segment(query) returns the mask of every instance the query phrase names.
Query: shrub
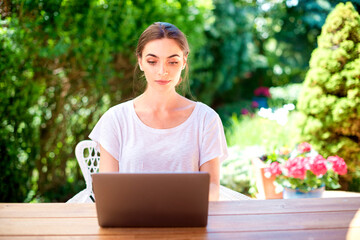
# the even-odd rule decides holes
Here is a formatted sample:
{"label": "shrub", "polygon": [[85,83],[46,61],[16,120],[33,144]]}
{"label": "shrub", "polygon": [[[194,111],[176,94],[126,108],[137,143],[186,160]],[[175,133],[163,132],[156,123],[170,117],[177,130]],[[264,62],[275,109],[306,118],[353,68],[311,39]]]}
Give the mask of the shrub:
{"label": "shrub", "polygon": [[38,0],[28,1],[15,0],[0,2],[1,19],[0,24],[0,153],[0,201],[10,202],[33,201],[66,201],[79,190],[84,187],[84,181],[74,155],[75,144],[86,137],[103,113],[111,106],[132,97],[133,72],[136,59],[134,52],[137,40],[141,33],[149,24],[159,20],[173,23],[190,35],[189,40],[193,51],[204,42],[203,32],[204,12],[211,11],[197,2],[180,0],[170,1],[130,1],[111,0],[107,1],[92,0],[88,1],[66,0]]}
{"label": "shrub", "polygon": [[[333,155],[338,155],[343,157],[348,164],[350,172],[354,172],[356,167],[360,162],[360,51],[360,18],[358,14],[351,3],[340,3],[336,7],[329,15],[318,39],[318,48],[313,51],[310,62],[310,68],[305,78],[303,89],[299,97],[298,106],[301,114],[299,121],[301,140],[310,142],[317,151],[326,157]],[[351,179],[347,177],[347,182]],[[346,190],[346,185],[342,187]]]}
{"label": "shrub", "polygon": [[0,202],[10,202],[23,201],[27,196],[31,184],[30,177],[35,164],[31,160],[38,156],[39,150],[37,143],[40,133],[39,129],[40,123],[38,111],[34,107],[38,99],[44,90],[44,83],[40,80],[34,81],[34,73],[33,66],[36,47],[33,47],[33,39],[24,29],[16,31],[19,26],[19,22],[15,20],[11,22],[8,19],[0,22],[0,111],[0,154],[1,158],[0,163]]}

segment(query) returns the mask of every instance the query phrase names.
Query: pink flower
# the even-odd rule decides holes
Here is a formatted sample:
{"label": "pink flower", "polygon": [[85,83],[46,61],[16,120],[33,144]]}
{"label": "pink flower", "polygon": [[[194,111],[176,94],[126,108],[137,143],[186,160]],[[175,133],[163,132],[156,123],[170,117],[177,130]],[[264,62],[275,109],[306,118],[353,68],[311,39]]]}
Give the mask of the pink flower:
{"label": "pink flower", "polygon": [[304,163],[306,162],[305,158],[301,157],[297,157],[293,159],[289,159],[285,164],[285,167],[288,171],[288,176],[290,177],[302,179],[302,180],[305,179],[306,174],[306,170],[307,170]]}
{"label": "pink flower", "polygon": [[320,155],[318,155],[314,157],[311,159],[310,167],[310,170],[317,176],[324,175],[327,171],[326,160]]}
{"label": "pink flower", "polygon": [[305,142],[302,143],[297,146],[297,150],[299,153],[303,153],[310,152],[311,150],[311,145],[309,143]]}
{"label": "pink flower", "polygon": [[281,174],[282,174],[282,169],[281,171],[280,164],[277,162],[273,162],[269,165],[270,166],[266,168],[265,171],[270,173],[272,177],[273,176],[277,176]]}
{"label": "pink flower", "polygon": [[255,101],[252,101],[251,106],[253,108],[258,108],[259,107],[259,103]]}
{"label": "pink flower", "polygon": [[347,166],[343,158],[341,158],[338,156],[331,156],[327,158],[328,161],[332,163],[332,167],[334,171],[340,175],[343,175],[347,173]]}
{"label": "pink flower", "polygon": [[311,164],[312,160],[311,157],[305,157],[302,159],[302,163],[306,170],[310,170],[311,168]]}
{"label": "pink flower", "polygon": [[271,97],[271,95],[268,87],[263,87],[261,86],[254,90],[254,95],[257,96]]}
{"label": "pink flower", "polygon": [[244,108],[241,110],[241,114],[244,115],[245,115],[249,114],[249,110],[248,110]]}

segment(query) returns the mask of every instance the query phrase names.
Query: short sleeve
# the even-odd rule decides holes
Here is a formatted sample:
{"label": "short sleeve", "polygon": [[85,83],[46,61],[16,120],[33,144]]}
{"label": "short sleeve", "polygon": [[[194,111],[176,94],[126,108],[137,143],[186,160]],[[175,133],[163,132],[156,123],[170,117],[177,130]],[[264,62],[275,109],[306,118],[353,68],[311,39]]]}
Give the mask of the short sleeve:
{"label": "short sleeve", "polygon": [[203,132],[203,136],[201,141],[200,154],[200,166],[206,162],[215,158],[219,157],[220,162],[226,159],[228,155],[227,145],[223,127],[221,120],[217,113],[213,112],[205,121]]}
{"label": "short sleeve", "polygon": [[89,138],[97,143],[97,147],[99,151],[100,145],[108,152],[117,160],[119,161],[120,137],[120,132],[118,128],[117,123],[114,116],[113,115],[112,109],[110,109],[103,115],[93,129],[89,136]]}

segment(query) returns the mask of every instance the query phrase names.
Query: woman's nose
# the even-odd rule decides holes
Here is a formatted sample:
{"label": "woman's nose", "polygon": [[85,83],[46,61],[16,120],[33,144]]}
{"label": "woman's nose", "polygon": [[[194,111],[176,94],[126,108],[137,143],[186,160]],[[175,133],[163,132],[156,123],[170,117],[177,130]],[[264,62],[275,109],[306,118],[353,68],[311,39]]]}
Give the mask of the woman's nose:
{"label": "woman's nose", "polygon": [[159,73],[158,71],[159,75],[164,76],[168,74],[165,64],[160,64],[159,69]]}

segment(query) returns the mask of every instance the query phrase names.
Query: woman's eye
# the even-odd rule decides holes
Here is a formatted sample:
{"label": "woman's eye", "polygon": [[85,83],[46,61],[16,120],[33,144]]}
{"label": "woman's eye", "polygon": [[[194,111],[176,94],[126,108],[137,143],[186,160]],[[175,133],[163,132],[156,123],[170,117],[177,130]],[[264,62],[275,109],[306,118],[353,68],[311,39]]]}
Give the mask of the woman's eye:
{"label": "woman's eye", "polygon": [[154,61],[146,61],[151,65],[153,65],[157,62]]}
{"label": "woman's eye", "polygon": [[179,63],[177,62],[168,62],[172,65],[177,65]]}

